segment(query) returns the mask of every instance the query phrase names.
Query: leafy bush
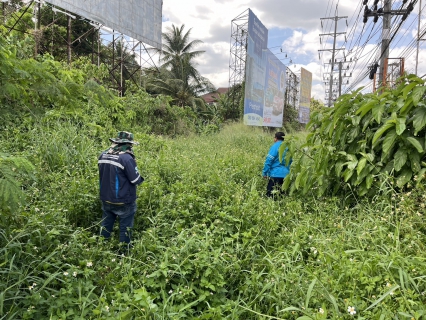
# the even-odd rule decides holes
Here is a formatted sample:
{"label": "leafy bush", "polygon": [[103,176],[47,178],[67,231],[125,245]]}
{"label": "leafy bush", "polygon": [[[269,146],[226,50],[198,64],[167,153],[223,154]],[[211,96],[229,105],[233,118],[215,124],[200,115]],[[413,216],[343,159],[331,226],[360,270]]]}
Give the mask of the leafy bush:
{"label": "leafy bush", "polygon": [[314,113],[308,126],[312,131],[300,148],[294,143],[288,143],[295,159],[290,176],[285,182],[285,186],[293,191],[300,190],[305,193],[315,189],[320,195],[326,193],[336,193],[342,191],[353,192],[358,195],[375,194],[380,186],[387,181],[389,175],[395,178],[396,185],[400,188],[407,186],[414,181],[418,183],[423,180],[426,172],[425,153],[425,143],[426,107],[424,99],[426,88],[424,80],[412,75],[402,78],[397,89],[387,88],[380,93],[362,94],[358,91],[340,97],[333,108],[327,109]]}
{"label": "leafy bush", "polygon": [[[25,192],[21,189],[25,186],[25,181],[29,182],[35,178],[34,173],[34,166],[26,158],[0,153],[0,209],[5,212],[12,213],[16,210],[19,205],[25,204]],[[8,214],[0,217],[1,218],[7,218]],[[7,222],[3,221],[5,226],[9,226]]]}
{"label": "leafy bush", "polygon": [[[376,194],[369,198],[357,197],[351,206],[345,206],[345,197],[316,197],[312,193],[289,195],[275,201],[263,196],[267,182],[261,176],[261,169],[272,138],[260,129],[237,124],[227,125],[219,132],[212,126],[202,135],[177,135],[192,132],[193,114],[185,109],[170,108],[167,97],[152,98],[144,92],[134,91],[123,99],[93,80],[85,77],[83,64],[78,70],[70,70],[48,58],[19,62],[11,47],[0,47],[0,65],[2,92],[0,135],[3,150],[11,156],[1,156],[0,172],[7,172],[16,191],[28,199],[26,205],[0,211],[0,318],[6,319],[294,319],[388,319],[421,319],[425,317],[426,265],[424,257],[426,232],[423,221],[425,212],[423,182],[415,183],[408,192],[378,175],[370,190]],[[296,153],[303,136],[299,135],[287,138],[297,166],[292,168],[294,191],[301,189],[300,172],[311,182],[303,188],[316,188],[322,169],[328,184],[342,181],[321,166],[324,159],[342,160],[337,152],[339,130],[347,154],[363,155],[357,148],[362,129],[357,124],[368,124],[364,131],[370,142],[365,142],[365,153],[381,159],[384,146],[372,142],[374,138],[386,140],[393,129],[397,134],[394,147],[384,159],[397,159],[397,146],[408,148],[406,132],[424,134],[419,111],[425,106],[416,97],[423,88],[421,84],[382,97],[383,110],[367,100],[375,101],[377,96],[355,94],[340,106],[317,114],[311,126],[315,130],[307,139],[313,144],[301,149],[306,155]],[[140,145],[134,148],[140,171],[146,180],[138,189],[138,206],[133,235],[133,249],[127,257],[118,255],[117,228],[110,242],[99,237],[99,221],[102,215],[98,198],[97,156],[109,146],[108,138],[115,136],[117,129],[133,131]],[[402,119],[402,109],[387,96],[404,97],[405,91],[410,110],[402,131],[403,120],[393,121],[392,109]],[[34,93],[42,87],[33,84],[45,78],[46,87],[40,100]],[[37,180],[27,183],[33,165]],[[30,165],[14,170],[25,159],[32,160]],[[359,176],[364,171],[359,164],[352,175]],[[70,83],[70,90],[64,90],[63,83]],[[22,97],[12,95],[16,88]],[[324,146],[313,142],[327,142]],[[150,134],[153,130],[163,135]]]}

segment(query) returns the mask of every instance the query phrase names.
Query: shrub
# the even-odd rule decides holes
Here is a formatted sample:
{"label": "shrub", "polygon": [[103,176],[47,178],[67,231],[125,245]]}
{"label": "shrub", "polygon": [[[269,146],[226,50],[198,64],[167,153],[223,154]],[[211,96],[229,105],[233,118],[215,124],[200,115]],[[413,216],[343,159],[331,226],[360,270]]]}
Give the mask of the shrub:
{"label": "shrub", "polygon": [[418,183],[423,180],[426,172],[426,165],[423,160],[425,155],[426,109],[424,94],[426,90],[425,81],[413,75],[402,78],[398,88],[386,88],[380,93],[362,94],[358,91],[340,97],[333,108],[327,108],[313,113],[308,129],[312,130],[300,148],[290,141],[282,146],[289,146],[294,158],[291,173],[284,186],[294,191],[299,190],[305,193],[315,189],[320,195],[326,193],[336,193],[340,191],[353,192],[358,195],[373,194],[391,175],[395,180],[396,185],[400,188],[404,187],[414,180]]}

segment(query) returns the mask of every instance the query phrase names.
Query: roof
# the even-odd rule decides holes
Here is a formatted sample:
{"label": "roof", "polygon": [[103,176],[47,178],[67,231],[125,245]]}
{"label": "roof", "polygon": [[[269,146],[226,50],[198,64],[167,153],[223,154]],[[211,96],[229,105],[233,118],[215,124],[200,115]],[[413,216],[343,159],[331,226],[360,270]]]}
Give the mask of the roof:
{"label": "roof", "polygon": [[219,88],[214,92],[208,93],[201,96],[202,99],[208,104],[216,102],[217,99],[220,94],[224,94],[228,92],[230,88],[222,87],[220,88]]}

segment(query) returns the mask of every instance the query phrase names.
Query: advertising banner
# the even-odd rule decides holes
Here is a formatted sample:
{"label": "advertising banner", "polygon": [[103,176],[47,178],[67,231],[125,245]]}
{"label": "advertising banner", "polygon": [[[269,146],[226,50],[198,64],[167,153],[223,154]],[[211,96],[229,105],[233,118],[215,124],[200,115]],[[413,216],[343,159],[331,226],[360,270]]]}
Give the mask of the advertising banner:
{"label": "advertising banner", "polygon": [[301,67],[300,85],[300,89],[299,110],[299,122],[305,124],[309,122],[310,116],[310,102],[311,98],[312,80],[312,73]]}
{"label": "advertising banner", "polygon": [[286,84],[286,68],[276,56],[271,52],[268,49],[266,53],[267,60],[266,67],[265,90],[265,94],[263,110],[263,125],[271,127],[281,127],[283,119],[284,99]]}
{"label": "advertising banner", "polygon": [[162,20],[162,0],[134,0],[130,1],[110,0],[45,0],[47,2],[80,16],[98,23],[113,30],[117,31],[135,39],[157,48],[161,50]]}
{"label": "advertising banner", "polygon": [[249,12],[246,65],[244,112],[244,123],[247,125],[277,127],[281,127],[282,125],[284,102],[284,98],[286,83],[286,68],[267,47],[268,39],[268,30],[254,14],[250,9]]}

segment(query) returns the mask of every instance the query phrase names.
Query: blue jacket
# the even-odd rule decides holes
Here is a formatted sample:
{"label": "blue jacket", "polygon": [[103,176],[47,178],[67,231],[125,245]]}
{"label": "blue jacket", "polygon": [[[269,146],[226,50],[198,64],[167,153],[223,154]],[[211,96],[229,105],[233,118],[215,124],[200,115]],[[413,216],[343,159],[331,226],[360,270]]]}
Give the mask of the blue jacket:
{"label": "blue jacket", "polygon": [[136,199],[136,186],[145,180],[139,174],[136,163],[132,155],[128,153],[116,154],[112,154],[102,153],[98,159],[98,163],[100,183],[100,199],[103,201],[107,201],[113,203],[133,203]]}
{"label": "blue jacket", "polygon": [[262,173],[263,177],[284,178],[288,175],[290,171],[290,166],[292,161],[291,159],[286,167],[285,163],[285,158],[288,148],[286,148],[283,154],[282,162],[279,161],[279,150],[280,146],[283,141],[279,140],[272,145],[269,151],[265,161],[264,166]]}

